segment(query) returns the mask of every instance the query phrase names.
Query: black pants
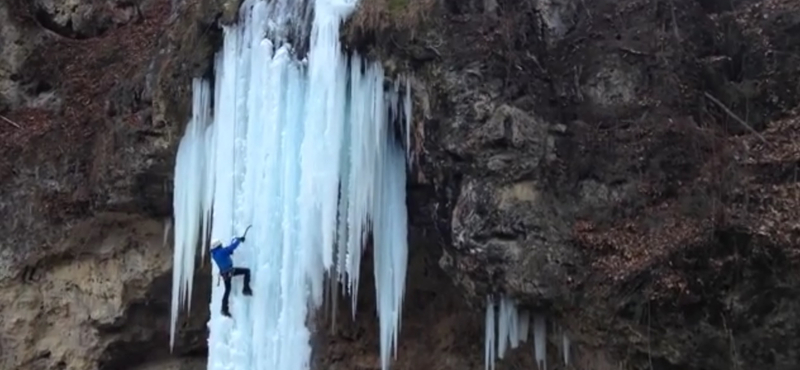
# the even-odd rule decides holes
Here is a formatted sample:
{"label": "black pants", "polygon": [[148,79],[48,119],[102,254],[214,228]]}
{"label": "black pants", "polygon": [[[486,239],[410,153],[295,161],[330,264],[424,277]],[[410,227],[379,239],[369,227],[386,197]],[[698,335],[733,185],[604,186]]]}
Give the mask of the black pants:
{"label": "black pants", "polygon": [[250,291],[250,270],[246,268],[232,268],[232,269],[222,274],[222,276],[224,283],[224,294],[222,300],[222,313],[229,313],[229,298],[231,287],[231,280],[233,276],[244,275],[244,286],[243,291]]}

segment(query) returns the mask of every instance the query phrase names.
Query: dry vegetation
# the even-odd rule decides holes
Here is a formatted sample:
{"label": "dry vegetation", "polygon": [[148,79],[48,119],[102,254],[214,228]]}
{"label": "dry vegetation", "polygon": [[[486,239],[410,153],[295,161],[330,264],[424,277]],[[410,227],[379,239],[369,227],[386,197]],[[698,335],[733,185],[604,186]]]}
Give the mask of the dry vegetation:
{"label": "dry vegetation", "polygon": [[[798,173],[796,165],[800,151],[796,143],[800,121],[796,117],[796,111],[792,111],[789,118],[772,122],[760,135],[736,136],[727,138],[727,152],[723,154],[714,152],[701,167],[699,175],[688,188],[681,189],[676,196],[657,203],[644,206],[643,212],[647,217],[634,216],[618,220],[611,225],[600,225],[592,220],[580,220],[574,227],[576,240],[596,257],[592,265],[601,276],[608,277],[613,284],[627,281],[647,271],[665,268],[654,281],[653,296],[669,296],[670,292],[688,295],[686,280],[691,276],[690,272],[676,270],[670,261],[677,257],[695,254],[708,256],[711,268],[719,269],[730,256],[721,252],[718,256],[712,251],[702,252],[721,242],[715,234],[738,228],[755,237],[756,243],[778,253],[789,262],[796,262],[800,256],[800,221],[800,188],[797,183]],[[703,208],[704,212],[686,212],[685,202],[691,203],[692,208]],[[691,196],[692,190],[699,190],[700,198]],[[654,197],[645,190],[643,196]]]}
{"label": "dry vegetation", "polygon": [[364,0],[359,3],[359,9],[348,22],[347,33],[349,39],[357,35],[377,35],[389,32],[413,32],[428,19],[436,4],[436,0]]}
{"label": "dry vegetation", "polygon": [[[160,28],[166,19],[168,2],[161,2],[148,10],[144,21],[113,30],[99,37],[83,40],[75,40],[52,34],[41,48],[51,51],[46,55],[35,52],[26,62],[31,66],[28,71],[32,79],[43,79],[65,97],[64,110],[59,116],[45,109],[25,108],[9,113],[6,117],[19,125],[20,129],[0,133],[0,143],[4,148],[21,146],[29,140],[55,129],[63,129],[67,138],[81,140],[95,133],[106,118],[106,97],[116,87],[140,76],[135,76],[154,54]],[[132,117],[125,122],[133,122],[137,117]]]}

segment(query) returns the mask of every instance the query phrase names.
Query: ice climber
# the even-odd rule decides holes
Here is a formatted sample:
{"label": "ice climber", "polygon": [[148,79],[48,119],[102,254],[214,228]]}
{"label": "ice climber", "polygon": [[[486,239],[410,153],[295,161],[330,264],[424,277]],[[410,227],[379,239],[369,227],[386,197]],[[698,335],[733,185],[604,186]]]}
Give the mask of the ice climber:
{"label": "ice climber", "polygon": [[222,300],[222,314],[228,317],[231,317],[229,310],[229,298],[231,287],[231,280],[233,276],[244,275],[244,285],[242,293],[246,296],[252,296],[252,291],[250,285],[250,270],[246,268],[234,267],[231,256],[239,245],[245,241],[245,236],[233,238],[230,245],[223,247],[222,242],[218,240],[214,240],[211,245],[211,254],[212,258],[219,268],[220,274],[224,281],[224,294]]}

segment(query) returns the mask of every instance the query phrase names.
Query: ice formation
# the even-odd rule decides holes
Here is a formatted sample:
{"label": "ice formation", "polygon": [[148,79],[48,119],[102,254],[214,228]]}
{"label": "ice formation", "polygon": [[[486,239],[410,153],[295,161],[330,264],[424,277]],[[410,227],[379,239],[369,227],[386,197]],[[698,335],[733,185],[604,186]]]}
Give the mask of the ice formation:
{"label": "ice formation", "polygon": [[485,324],[485,369],[487,370],[494,369],[496,357],[495,347],[496,337],[497,337],[495,325],[496,321],[495,309],[495,305],[491,297],[487,297],[487,302]]}
{"label": "ice formation", "polygon": [[[326,279],[343,286],[342,293],[350,294],[354,315],[362,253],[370,235],[374,249],[377,308],[380,323],[381,365],[386,370],[396,349],[404,291],[407,259],[406,169],[409,164],[411,97],[407,79],[386,84],[382,66],[342,52],[337,29],[355,7],[354,0],[315,0],[310,32],[303,28],[310,13],[306,2],[283,0],[246,0],[241,7],[238,25],[223,27],[223,46],[216,59],[212,117],[211,89],[207,81],[194,82],[194,115],[181,142],[175,169],[175,249],[171,345],[180,305],[188,305],[198,245],[203,257],[209,239],[229,240],[252,225],[245,242],[234,255],[234,264],[252,269],[253,297],[241,297],[241,279],[234,278],[230,301],[232,320],[220,315],[221,285],[212,288],[208,368],[215,370],[300,370],[309,368],[311,332],[306,323],[309,312],[322,306]],[[304,34],[309,36],[307,57],[299,60],[291,41],[303,42]]]}
{"label": "ice formation", "polygon": [[536,315],[533,320],[534,336],[534,355],[539,369],[546,370],[546,322],[544,317],[540,315]]}
{"label": "ice formation", "polygon": [[[204,131],[210,120],[210,93],[208,83],[196,80],[193,87],[193,116],[187,127],[185,135],[179,144],[176,161],[173,206],[175,215],[199,215],[202,208],[201,195],[204,191],[202,178],[204,173],[205,163],[205,148]],[[180,219],[175,223],[174,230],[173,281],[172,285],[171,326],[175,328],[180,303],[184,303],[188,312],[190,307],[196,247],[200,230],[197,216],[193,216],[195,220]],[[175,333],[172,329],[170,339],[170,346],[174,345]]]}
{"label": "ice formation", "polygon": [[[485,370],[495,369],[495,360],[503,359],[507,350],[517,348],[520,343],[526,342],[532,325],[533,331],[533,354],[539,370],[546,370],[547,366],[546,361],[547,332],[546,325],[546,317],[541,314],[534,314],[532,318],[529,311],[517,309],[517,303],[507,296],[503,295],[496,299],[491,296],[487,297],[485,332]],[[564,363],[569,366],[570,342],[566,332],[562,331],[560,335],[561,343],[560,348]]]}

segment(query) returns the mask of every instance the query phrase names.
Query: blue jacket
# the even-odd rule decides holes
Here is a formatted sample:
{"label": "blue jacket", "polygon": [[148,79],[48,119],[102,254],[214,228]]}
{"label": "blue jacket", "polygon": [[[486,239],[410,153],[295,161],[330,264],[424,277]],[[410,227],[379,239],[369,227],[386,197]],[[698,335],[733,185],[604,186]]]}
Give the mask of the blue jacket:
{"label": "blue jacket", "polygon": [[241,240],[237,237],[232,239],[232,240],[229,246],[216,248],[211,250],[211,256],[214,261],[217,265],[221,274],[233,268],[233,262],[231,256],[235,250],[240,244]]}

